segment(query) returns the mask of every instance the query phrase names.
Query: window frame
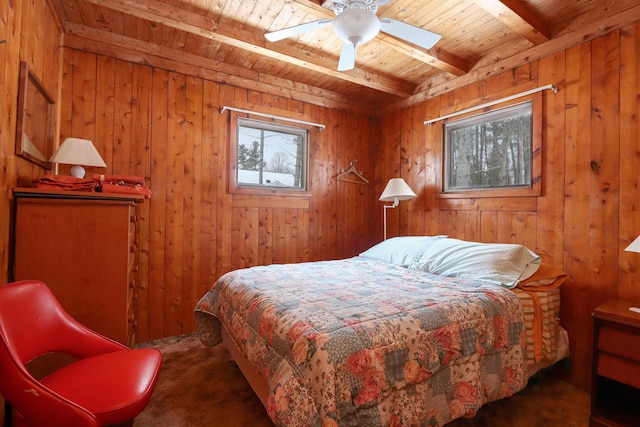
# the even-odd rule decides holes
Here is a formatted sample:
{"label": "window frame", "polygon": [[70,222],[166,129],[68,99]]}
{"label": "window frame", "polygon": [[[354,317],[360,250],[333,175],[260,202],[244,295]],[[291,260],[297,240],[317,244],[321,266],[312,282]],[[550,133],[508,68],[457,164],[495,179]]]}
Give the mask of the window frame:
{"label": "window frame", "polygon": [[[444,199],[469,198],[515,197],[541,196],[542,156],[542,93],[535,94],[526,96],[485,108],[480,112],[476,111],[457,116],[455,121],[443,121],[440,127],[440,134],[439,155],[441,160],[438,164],[438,170],[436,176],[438,190],[435,197]],[[531,101],[532,109],[531,121],[532,126],[531,157],[531,186],[526,186],[480,188],[469,189],[451,190],[445,190],[447,153],[445,138],[446,134],[445,125],[459,121],[492,113],[498,110],[522,104]]]}
{"label": "window frame", "polygon": [[[229,155],[228,182],[229,193],[233,194],[256,195],[260,196],[267,195],[293,196],[300,197],[310,197],[309,185],[310,167],[310,142],[313,128],[312,126],[300,125],[292,126],[276,119],[255,119],[246,114],[236,113],[230,113],[229,140]],[[238,165],[238,129],[242,121],[251,122],[264,125],[265,129],[273,131],[276,128],[283,128],[292,129],[296,132],[304,132],[306,135],[305,139],[304,168],[302,178],[304,182],[304,188],[282,187],[274,187],[255,185],[239,184],[237,179]]]}

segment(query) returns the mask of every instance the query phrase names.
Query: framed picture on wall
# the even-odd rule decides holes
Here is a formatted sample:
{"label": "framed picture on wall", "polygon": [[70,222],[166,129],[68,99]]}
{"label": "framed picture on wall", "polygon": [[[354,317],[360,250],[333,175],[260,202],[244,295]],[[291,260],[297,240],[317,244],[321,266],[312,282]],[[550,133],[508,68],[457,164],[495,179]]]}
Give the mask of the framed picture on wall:
{"label": "framed picture on wall", "polygon": [[54,127],[54,99],[49,93],[27,63],[22,61],[20,67],[16,137],[15,151],[17,155],[48,169],[51,167],[48,160],[53,153]]}

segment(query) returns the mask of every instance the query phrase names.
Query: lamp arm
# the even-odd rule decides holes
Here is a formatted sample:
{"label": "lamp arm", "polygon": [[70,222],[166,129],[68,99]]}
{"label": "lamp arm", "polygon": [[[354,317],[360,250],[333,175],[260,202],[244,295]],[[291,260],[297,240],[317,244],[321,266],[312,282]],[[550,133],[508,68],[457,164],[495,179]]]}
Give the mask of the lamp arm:
{"label": "lamp arm", "polygon": [[389,205],[384,205],[383,208],[384,236],[384,240],[388,239],[387,238],[387,209],[388,209],[396,208],[398,204],[397,197],[393,204]]}

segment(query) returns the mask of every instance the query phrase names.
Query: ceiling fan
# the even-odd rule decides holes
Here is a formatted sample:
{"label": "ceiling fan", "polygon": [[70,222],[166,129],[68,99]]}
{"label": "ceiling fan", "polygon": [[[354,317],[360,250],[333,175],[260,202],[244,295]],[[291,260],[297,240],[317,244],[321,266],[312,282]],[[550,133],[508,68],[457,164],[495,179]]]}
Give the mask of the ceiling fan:
{"label": "ceiling fan", "polygon": [[355,61],[357,46],[365,43],[371,40],[381,31],[426,49],[432,48],[441,36],[427,30],[390,18],[378,18],[376,15],[378,7],[387,4],[392,0],[326,0],[323,6],[333,10],[336,15],[334,19],[325,18],[267,33],[264,36],[270,41],[277,41],[309,31],[325,27],[332,23],[336,35],[343,41],[343,45],[338,65],[338,71],[352,70],[355,66]]}

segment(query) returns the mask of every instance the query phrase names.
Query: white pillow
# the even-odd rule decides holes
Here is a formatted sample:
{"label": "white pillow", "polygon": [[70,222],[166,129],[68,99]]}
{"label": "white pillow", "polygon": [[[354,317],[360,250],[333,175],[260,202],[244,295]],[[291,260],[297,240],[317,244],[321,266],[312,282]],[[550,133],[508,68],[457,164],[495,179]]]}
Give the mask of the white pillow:
{"label": "white pillow", "polygon": [[468,242],[456,239],[441,239],[433,242],[424,252],[418,261],[409,267],[445,276],[482,280],[502,285],[508,288],[514,288],[519,281],[527,279],[537,271],[542,259],[536,254],[522,245],[512,244]]}
{"label": "white pillow", "polygon": [[406,267],[419,260],[424,251],[435,241],[447,237],[445,236],[405,236],[390,238],[374,246],[359,255]]}

